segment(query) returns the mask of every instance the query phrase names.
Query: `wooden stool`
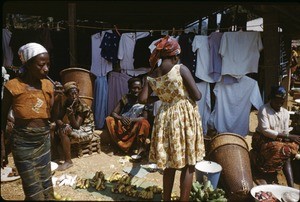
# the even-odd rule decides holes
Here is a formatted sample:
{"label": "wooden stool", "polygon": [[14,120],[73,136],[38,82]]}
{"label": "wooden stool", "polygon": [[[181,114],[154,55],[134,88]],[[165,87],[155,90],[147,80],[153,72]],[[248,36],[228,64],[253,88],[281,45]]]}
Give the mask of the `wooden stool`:
{"label": "wooden stool", "polygon": [[101,143],[100,139],[101,140],[99,135],[93,134],[93,135],[92,139],[88,140],[74,139],[71,140],[71,152],[76,155],[75,156],[80,158],[81,157],[85,154],[89,154],[90,156],[94,152],[100,153],[101,151],[101,146],[100,148]]}

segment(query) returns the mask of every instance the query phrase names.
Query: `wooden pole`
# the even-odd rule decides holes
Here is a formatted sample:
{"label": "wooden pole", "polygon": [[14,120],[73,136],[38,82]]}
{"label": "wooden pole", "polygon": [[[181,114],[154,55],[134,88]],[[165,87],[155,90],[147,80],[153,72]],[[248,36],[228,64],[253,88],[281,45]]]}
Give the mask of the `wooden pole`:
{"label": "wooden pole", "polygon": [[70,65],[73,66],[77,65],[77,50],[76,37],[77,39],[76,30],[76,3],[68,3],[68,14],[69,32],[69,51],[70,61]]}
{"label": "wooden pole", "polygon": [[[271,87],[279,84],[279,79],[280,57],[280,39],[278,30],[279,24],[279,16],[278,12],[274,12],[274,10],[270,9],[266,9],[267,11],[263,16],[263,25],[264,29],[263,36],[263,43],[264,47],[263,51],[264,55],[264,65],[263,63],[264,71],[264,83],[263,94],[265,104],[268,100],[267,97],[270,93],[271,89]],[[272,8],[270,7],[266,6],[268,8]]]}

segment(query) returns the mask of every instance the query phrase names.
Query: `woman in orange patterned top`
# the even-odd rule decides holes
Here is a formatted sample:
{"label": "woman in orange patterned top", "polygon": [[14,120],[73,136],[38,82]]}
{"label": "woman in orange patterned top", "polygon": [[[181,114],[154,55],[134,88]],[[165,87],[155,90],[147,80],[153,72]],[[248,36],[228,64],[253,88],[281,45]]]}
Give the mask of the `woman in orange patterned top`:
{"label": "woman in orange patterned top", "polygon": [[[180,201],[189,201],[189,196],[192,184],[196,161],[200,161],[204,158],[205,152],[201,119],[196,102],[201,99],[201,93],[198,89],[192,76],[188,68],[182,64],[178,64],[179,61],[180,47],[176,40],[172,39],[167,35],[156,43],[156,48],[150,57],[150,64],[152,68],[148,76],[144,78],[145,82],[143,89],[139,96],[139,103],[148,103],[158,100],[150,96],[154,90],[154,92],[162,102],[154,121],[152,132],[151,143],[149,157],[149,161],[157,164],[159,168],[164,169],[163,176],[163,201],[170,201],[174,180],[176,170],[181,170],[180,185]],[[162,59],[161,65],[157,66],[158,59]]]}
{"label": "woman in orange patterned top", "polygon": [[[12,153],[16,167],[22,180],[23,190],[25,194],[25,200],[49,200],[53,199],[53,191],[51,167],[50,138],[50,127],[51,111],[54,100],[54,86],[46,77],[50,69],[49,65],[50,61],[48,52],[42,45],[35,43],[28,43],[20,48],[18,53],[23,64],[22,69],[22,73],[20,76],[10,80],[4,85],[4,94],[2,102],[2,113],[1,132],[2,138],[5,131],[8,113],[11,107],[13,111],[15,120],[14,127],[11,136]],[[1,140],[1,157],[5,154],[3,142]]]}

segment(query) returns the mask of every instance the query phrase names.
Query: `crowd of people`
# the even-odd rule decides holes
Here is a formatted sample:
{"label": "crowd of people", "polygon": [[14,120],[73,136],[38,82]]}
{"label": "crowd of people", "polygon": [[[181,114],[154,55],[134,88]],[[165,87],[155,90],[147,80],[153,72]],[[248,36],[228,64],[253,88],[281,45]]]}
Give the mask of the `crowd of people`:
{"label": "crowd of people", "polygon": [[[197,103],[202,96],[189,69],[180,62],[181,49],[177,41],[169,36],[165,36],[156,42],[154,50],[149,59],[151,70],[142,78],[132,78],[128,80],[128,86],[129,92],[122,97],[111,114],[106,117],[106,126],[117,149],[127,153],[148,154],[149,163],[155,163],[163,172],[163,201],[170,201],[176,172],[181,170],[180,183],[180,201],[188,201],[194,176],[196,163],[203,160],[205,156],[204,138],[201,119]],[[71,155],[71,139],[76,138],[91,139],[95,128],[93,111],[79,96],[80,89],[75,81],[67,82],[63,86],[58,82],[51,81],[47,78],[50,68],[48,51],[41,45],[36,43],[28,43],[21,47],[18,53],[23,64],[17,77],[6,81],[3,90],[1,124],[1,167],[4,167],[7,162],[8,149],[6,143],[9,142],[15,165],[21,177],[26,200],[53,200],[53,187],[51,179],[52,174],[50,166],[52,153],[59,152],[58,144],[64,156],[64,162],[57,169],[63,171],[73,166]],[[290,161],[299,151],[300,137],[289,132],[289,113],[282,106],[287,94],[286,90],[280,86],[272,88],[270,96],[270,101],[260,108],[258,114],[258,127],[252,138],[251,162],[263,175],[283,170],[289,187],[294,187],[293,176]],[[153,122],[149,120],[149,109],[157,100],[161,103]],[[13,123],[7,137],[8,123]],[[14,117],[11,121],[9,117]],[[265,183],[262,178],[261,183]]]}

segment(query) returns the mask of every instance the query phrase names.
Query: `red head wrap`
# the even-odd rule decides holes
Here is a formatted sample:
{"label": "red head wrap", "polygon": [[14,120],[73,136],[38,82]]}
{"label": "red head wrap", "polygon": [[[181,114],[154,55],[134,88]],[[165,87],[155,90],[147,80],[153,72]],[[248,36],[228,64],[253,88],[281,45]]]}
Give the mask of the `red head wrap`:
{"label": "red head wrap", "polygon": [[149,60],[150,64],[151,67],[154,68],[160,58],[171,56],[174,56],[180,54],[181,50],[180,46],[176,40],[171,38],[168,35],[163,38],[162,38],[157,42],[155,44],[156,47],[152,53]]}

